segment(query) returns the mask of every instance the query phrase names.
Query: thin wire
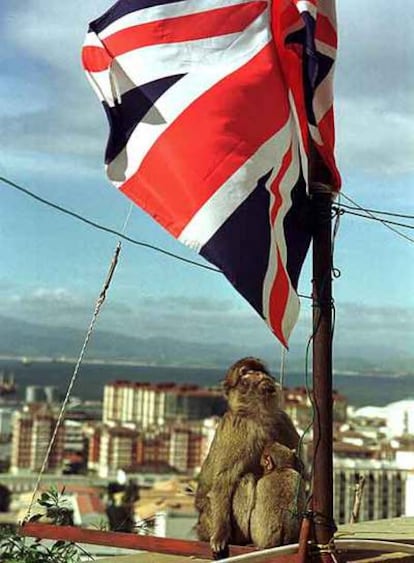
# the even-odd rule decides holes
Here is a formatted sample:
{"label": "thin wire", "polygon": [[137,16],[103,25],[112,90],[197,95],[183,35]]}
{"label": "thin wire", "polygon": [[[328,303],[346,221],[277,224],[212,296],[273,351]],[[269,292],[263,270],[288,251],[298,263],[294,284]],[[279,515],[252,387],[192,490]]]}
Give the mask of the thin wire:
{"label": "thin wire", "polygon": [[[99,230],[116,235],[130,243],[155,251],[191,265],[205,269],[213,272],[222,274],[221,270],[183,257],[154,245],[137,240],[125,235],[125,228],[134,207],[132,203],[130,205],[129,212],[122,231],[121,232],[97,223],[63,207],[37,195],[25,188],[11,181],[4,177],[0,176],[0,180],[10,186],[22,192],[45,205],[55,209],[87,224]],[[305,299],[312,299],[312,297],[310,296],[298,293],[298,296]]]}
{"label": "thin wire", "polygon": [[388,222],[376,217],[370,211],[366,210],[352,199],[348,196],[342,192],[342,196],[349,201],[358,208],[363,211],[369,216],[377,220],[381,223],[387,228],[395,233],[399,236],[413,243],[414,243],[414,239],[396,229],[390,225],[388,225]]}
{"label": "thin wire", "polygon": [[37,478],[27,512],[23,522],[27,522],[29,520],[36,495],[38,491],[42,477],[44,473],[53,447],[59,430],[63,420],[73,387],[77,378],[81,364],[85,354],[93,329],[102,306],[106,298],[106,294],[112,280],[118,261],[121,245],[120,240],[116,247],[110,266],[105,282],[96,302],[95,307],[82,347],[73,373],[66,392],[51,439],[50,440],[42,465]]}
{"label": "thin wire", "polygon": [[374,220],[389,225],[394,225],[409,229],[414,229],[414,225],[410,225],[406,223],[399,222],[390,220],[385,220],[378,217],[367,215],[365,209],[364,211],[365,215],[356,211],[352,211],[347,209],[342,209],[342,206],[338,207],[334,207],[333,209],[337,209],[339,213],[344,213],[355,216],[364,218],[370,220]]}
{"label": "thin wire", "polygon": [[[402,218],[410,219],[414,220],[414,215],[398,213],[374,209],[364,208],[364,211],[379,215],[383,215]],[[337,202],[337,205],[346,209],[353,210],[359,209],[359,207],[352,206],[342,203]]]}
{"label": "thin wire", "polygon": [[[334,266],[334,256],[336,241],[337,236],[339,231],[341,219],[341,212],[336,212],[334,224],[333,229],[332,239],[331,260],[331,271],[334,279],[340,278],[341,274],[341,270]],[[341,196],[339,194],[339,202]]]}
{"label": "thin wire", "polygon": [[[130,243],[142,247],[155,251],[175,259],[194,266],[211,271],[222,274],[221,270],[211,266],[203,264],[193,260],[185,258],[179,255],[152,244],[141,241],[125,235],[124,233],[100,224],[50,201],[35,194],[29,190],[0,175],[0,181],[38,201],[56,210],[72,217],[101,231],[116,235]],[[396,234],[401,237],[413,243],[414,239],[392,227],[393,222],[382,220],[381,219],[370,215],[371,211],[360,206],[342,192],[342,195],[363,211],[368,215],[361,215],[347,211],[345,212],[367,219],[373,219],[380,222]],[[312,297],[298,293],[299,298],[312,299]],[[412,228],[414,227],[404,224],[394,223],[405,228]],[[337,203],[341,208],[344,204]],[[133,207],[131,202],[131,212]]]}
{"label": "thin wire", "polygon": [[127,226],[129,222],[133,209],[133,204],[134,203],[130,202],[129,209],[125,220],[123,226],[121,230],[122,235],[124,235],[126,231]]}
{"label": "thin wire", "polygon": [[286,352],[286,348],[283,346],[281,346],[281,354],[280,365],[279,382],[281,389],[283,389],[285,376],[285,370]]}
{"label": "thin wire", "polygon": [[216,268],[188,259],[154,245],[140,241],[125,235],[123,233],[111,228],[105,226],[86,218],[75,212],[69,210],[57,204],[51,202],[37,195],[25,188],[1,176],[0,175],[0,180],[15,189],[42,203],[89,225],[97,229],[117,236],[135,245],[150,249],[189,264],[208,270],[220,273],[222,272]]}

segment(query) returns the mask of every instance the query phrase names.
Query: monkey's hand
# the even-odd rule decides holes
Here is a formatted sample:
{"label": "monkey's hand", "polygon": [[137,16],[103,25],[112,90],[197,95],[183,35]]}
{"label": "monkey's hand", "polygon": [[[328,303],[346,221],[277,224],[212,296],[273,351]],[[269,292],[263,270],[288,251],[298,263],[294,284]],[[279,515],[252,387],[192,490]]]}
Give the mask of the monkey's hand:
{"label": "monkey's hand", "polygon": [[229,532],[222,531],[221,529],[218,533],[213,533],[210,539],[210,544],[212,552],[213,558],[215,560],[225,559],[225,558],[229,557],[229,547],[228,549]]}
{"label": "monkey's hand", "polygon": [[214,559],[222,559],[228,557],[229,552],[228,547],[231,534],[231,496],[232,492],[229,484],[225,485],[221,482],[217,482],[208,495],[210,502],[211,515],[210,532],[210,544]]}

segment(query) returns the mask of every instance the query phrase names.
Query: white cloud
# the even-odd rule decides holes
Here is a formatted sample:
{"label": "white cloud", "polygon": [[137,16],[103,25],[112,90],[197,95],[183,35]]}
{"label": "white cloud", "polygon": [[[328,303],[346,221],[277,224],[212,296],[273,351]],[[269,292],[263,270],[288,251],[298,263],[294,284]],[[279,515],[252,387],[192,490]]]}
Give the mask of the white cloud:
{"label": "white cloud", "polygon": [[81,47],[87,30],[88,22],[108,7],[109,2],[89,2],[72,1],[68,3],[32,0],[20,4],[12,3],[10,10],[11,17],[6,18],[3,31],[4,38],[10,45],[10,51],[16,55],[16,63],[8,65],[5,85],[0,90],[0,109],[0,120],[6,151],[37,151],[48,154],[70,155],[78,160],[83,159],[85,166],[91,156],[98,155],[102,161],[107,132],[106,118],[87,81],[81,66]]}
{"label": "white cloud", "polygon": [[7,20],[6,37],[25,53],[51,65],[58,72],[69,74],[80,71],[80,52],[89,22],[98,16],[112,4],[104,0],[97,0],[92,3],[81,0],[72,0],[66,3],[55,0],[27,0],[23,3],[17,3],[13,0],[11,4],[11,13],[13,17]]}
{"label": "white cloud", "polygon": [[412,54],[414,16],[403,0],[397,0],[391,4],[386,0],[347,0],[338,2],[339,44],[336,78],[336,102],[338,158],[344,177],[353,176],[361,172],[375,177],[404,175],[414,172],[414,65]]}
{"label": "white cloud", "polygon": [[[13,84],[13,100],[9,88],[0,89],[0,107],[7,107],[6,114],[13,119],[2,119],[3,142],[9,151],[35,150],[40,148],[45,153],[70,155],[85,166],[96,166],[103,153],[107,132],[106,119],[85,78],[80,61],[80,50],[87,28],[88,22],[100,15],[112,4],[111,0],[98,0],[92,3],[79,0],[63,3],[56,0],[28,0],[23,3],[10,2],[9,13],[6,2],[4,35],[13,50],[18,51],[21,64],[34,66],[38,73],[37,77],[30,72],[31,83],[24,84],[23,77],[15,75],[15,65],[9,65],[10,76],[3,78]],[[412,173],[414,148],[414,94],[413,41],[412,37],[413,15],[404,0],[398,0],[390,6],[388,0],[347,0],[338,2],[340,44],[336,79],[338,157],[345,177],[361,172],[377,176],[384,174],[393,175]],[[19,112],[25,115],[24,121],[15,119]]]}
{"label": "white cloud", "polygon": [[336,113],[337,121],[337,150],[339,166],[347,175],[356,172],[367,174],[372,174],[377,177],[385,174],[390,177],[400,174],[404,175],[414,173],[414,113],[405,116],[391,109],[387,110],[373,100],[365,99],[344,99],[338,101]]}

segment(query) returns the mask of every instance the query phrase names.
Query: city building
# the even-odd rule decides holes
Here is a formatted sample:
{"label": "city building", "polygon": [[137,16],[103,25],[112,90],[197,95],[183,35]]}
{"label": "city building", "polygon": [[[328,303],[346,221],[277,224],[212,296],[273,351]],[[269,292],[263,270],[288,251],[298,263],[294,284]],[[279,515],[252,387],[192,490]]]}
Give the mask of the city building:
{"label": "city building", "polygon": [[[38,471],[42,466],[56,423],[56,416],[46,405],[38,406],[27,407],[22,411],[14,412],[10,471],[14,473],[21,471]],[[64,427],[61,426],[57,434],[47,462],[47,469],[52,470],[59,468],[62,464],[63,454],[63,443]]]}
{"label": "city building", "polygon": [[173,422],[191,420],[200,420],[215,415],[222,415],[225,410],[226,403],[221,393],[201,388],[195,385],[178,385],[174,383],[167,383],[153,384],[125,381],[116,381],[105,386],[104,390],[103,411],[103,423],[111,425],[131,423],[142,429],[164,425]]}
{"label": "city building", "polygon": [[14,410],[10,408],[5,408],[1,407],[0,410],[0,443],[3,443],[9,441],[12,431],[12,418]]}
{"label": "city building", "polygon": [[38,403],[42,403],[46,402],[46,398],[45,387],[38,385],[31,385],[26,387],[25,396],[25,403],[27,404]]}
{"label": "city building", "polygon": [[99,461],[99,477],[106,477],[116,473],[117,470],[127,468],[133,466],[136,462],[137,440],[137,433],[135,430],[120,426],[114,427],[106,427],[102,430],[100,438]]}
{"label": "city building", "polygon": [[407,471],[400,468],[398,463],[374,460],[352,459],[334,459],[334,516],[337,523],[342,524],[350,521],[355,499],[356,487],[362,477],[364,483],[362,491],[359,519],[361,521],[384,519],[406,515],[407,511],[406,504],[411,502],[407,495]]}
{"label": "city building", "polygon": [[[112,426],[104,425],[100,430],[98,475],[102,477],[109,477],[121,469],[130,473],[140,471],[173,471],[181,473],[194,474],[200,467],[206,450],[202,423],[185,422],[140,431],[135,428],[124,425]],[[95,436],[91,432],[89,440],[94,440]]]}
{"label": "city building", "polygon": [[93,473],[97,472],[99,468],[100,453],[101,437],[103,427],[102,423],[88,422],[83,425],[83,434],[85,438],[86,444],[86,448],[87,470]]}
{"label": "city building", "polygon": [[[284,409],[299,428],[304,428],[308,426],[313,416],[313,408],[311,391],[308,392],[305,387],[296,387],[294,388],[284,388]],[[333,418],[334,422],[345,422],[347,419],[347,411],[348,405],[346,397],[334,389],[332,394],[333,404]]]}
{"label": "city building", "polygon": [[357,419],[362,423],[370,424],[374,421],[383,421],[388,437],[407,435],[414,435],[414,400],[407,399],[401,401],[395,402],[383,407],[366,406],[353,411],[353,418]]}

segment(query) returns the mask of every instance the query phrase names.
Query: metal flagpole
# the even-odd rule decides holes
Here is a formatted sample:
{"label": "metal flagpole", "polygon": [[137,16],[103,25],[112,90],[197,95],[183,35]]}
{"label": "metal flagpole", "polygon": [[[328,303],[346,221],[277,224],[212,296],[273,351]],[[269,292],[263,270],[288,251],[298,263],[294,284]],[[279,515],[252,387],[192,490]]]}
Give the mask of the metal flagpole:
{"label": "metal flagpole", "polygon": [[313,396],[315,412],[313,427],[313,490],[312,501],[314,554],[311,560],[324,563],[337,561],[331,539],[336,529],[333,517],[333,488],[332,377],[332,281],[331,277],[332,257],[332,236],[331,232],[332,220],[331,216],[332,194],[327,170],[315,148],[311,152],[311,160],[309,173],[313,223],[313,341]]}

